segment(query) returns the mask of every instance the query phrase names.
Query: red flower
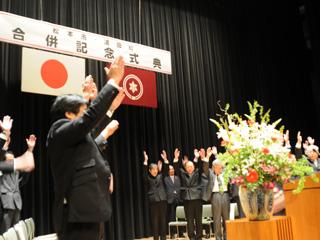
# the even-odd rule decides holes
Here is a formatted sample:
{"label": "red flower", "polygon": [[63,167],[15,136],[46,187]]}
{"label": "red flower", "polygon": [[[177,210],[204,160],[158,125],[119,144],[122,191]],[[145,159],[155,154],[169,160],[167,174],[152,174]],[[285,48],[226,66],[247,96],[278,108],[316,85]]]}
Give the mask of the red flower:
{"label": "red flower", "polygon": [[264,182],[262,185],[267,189],[273,189],[275,187],[275,183],[273,182]]}
{"label": "red flower", "polygon": [[258,172],[253,169],[252,169],[250,170],[249,171],[247,177],[246,175],[246,180],[250,183],[254,183],[258,181],[259,176]]}
{"label": "red flower", "polygon": [[269,154],[269,152],[270,152],[268,148],[263,148],[262,151],[264,154]]}

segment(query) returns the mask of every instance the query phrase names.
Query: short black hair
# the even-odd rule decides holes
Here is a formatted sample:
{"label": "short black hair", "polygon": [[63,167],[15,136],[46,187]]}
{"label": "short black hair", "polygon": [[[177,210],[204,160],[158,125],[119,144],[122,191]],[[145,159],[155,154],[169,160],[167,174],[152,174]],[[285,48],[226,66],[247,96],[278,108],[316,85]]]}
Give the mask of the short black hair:
{"label": "short black hair", "polygon": [[56,121],[60,119],[65,118],[65,113],[67,112],[71,112],[75,114],[79,112],[81,106],[83,105],[87,105],[88,103],[83,97],[77,94],[65,94],[67,95],[62,95],[57,97],[51,107],[50,113],[51,113],[52,122]]}

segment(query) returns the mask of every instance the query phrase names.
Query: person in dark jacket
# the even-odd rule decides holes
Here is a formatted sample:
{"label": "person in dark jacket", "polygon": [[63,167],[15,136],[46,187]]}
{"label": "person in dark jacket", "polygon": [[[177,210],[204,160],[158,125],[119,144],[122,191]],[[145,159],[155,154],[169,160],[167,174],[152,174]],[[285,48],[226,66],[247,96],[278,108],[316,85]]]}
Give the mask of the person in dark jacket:
{"label": "person in dark jacket", "polygon": [[[171,221],[176,221],[176,208],[181,202],[180,194],[181,182],[179,176],[175,175],[175,173],[174,169],[172,165],[169,165],[168,176],[165,177],[164,180],[167,196],[167,204],[168,202],[167,211],[167,220],[168,224]],[[161,155],[164,161],[168,160],[167,159],[167,155],[165,151],[163,151]],[[169,236],[172,238],[175,233],[176,228],[173,228],[171,232],[172,236]]]}
{"label": "person in dark jacket", "polygon": [[[202,183],[201,181],[202,167],[198,166],[201,164],[198,159],[199,157],[199,151],[195,149],[195,157],[194,161],[188,161],[184,163],[184,168],[179,168],[179,161],[180,151],[177,149],[175,149],[174,156],[174,162],[173,164],[175,171],[180,178],[181,182],[181,198],[183,201],[184,207],[187,223],[187,230],[189,239],[194,240],[202,240]],[[203,148],[200,152],[204,151]]]}
{"label": "person in dark jacket", "polygon": [[80,240],[94,239],[96,240],[100,239],[102,223],[110,219],[111,211],[111,204],[107,197],[107,192],[109,180],[111,174],[110,169],[106,165],[104,159],[100,150],[92,137],[91,132],[103,117],[112,104],[118,94],[123,94],[123,89],[118,86],[124,74],[124,61],[122,57],[117,57],[110,67],[110,69],[105,69],[108,77],[108,81],[103,87],[96,98],[88,108],[86,100],[81,96],[73,94],[64,95],[57,97],[51,108],[52,119],[53,123],[50,128],[47,138],[47,149],[53,177],[55,198],[54,203],[54,226],[60,240],[69,240],[73,239]]}
{"label": "person in dark jacket", "polygon": [[163,181],[168,172],[169,161],[166,159],[162,165],[162,172],[160,175],[159,172],[158,165],[153,163],[148,165],[148,155],[144,150],[143,177],[144,181],[147,191],[151,217],[150,215],[151,222],[152,232],[154,240],[158,240],[160,236],[160,240],[165,240],[166,238],[167,224],[166,220],[167,204],[167,195],[165,190],[164,181]]}

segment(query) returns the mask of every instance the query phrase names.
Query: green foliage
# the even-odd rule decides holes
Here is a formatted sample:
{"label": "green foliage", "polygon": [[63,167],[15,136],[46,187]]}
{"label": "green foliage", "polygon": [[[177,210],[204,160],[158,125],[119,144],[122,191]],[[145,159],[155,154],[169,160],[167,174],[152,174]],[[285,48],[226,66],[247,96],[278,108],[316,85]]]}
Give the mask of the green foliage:
{"label": "green foliage", "polygon": [[219,120],[209,119],[218,127],[217,138],[221,138],[226,151],[218,155],[219,160],[225,164],[224,175],[226,179],[230,179],[234,183],[245,186],[250,190],[254,190],[262,186],[268,188],[272,188],[275,183],[284,183],[296,178],[299,179],[297,188],[294,192],[299,192],[304,188],[305,176],[311,175],[315,179],[317,178],[313,174],[313,170],[305,158],[297,160],[283,144],[283,138],[284,126],[277,128],[282,119],[279,119],[270,124],[270,108],[266,112],[263,106],[256,101],[252,103],[248,102],[249,112],[241,116],[237,113],[229,113],[230,105],[228,104],[223,108],[219,105],[222,114],[217,114]]}

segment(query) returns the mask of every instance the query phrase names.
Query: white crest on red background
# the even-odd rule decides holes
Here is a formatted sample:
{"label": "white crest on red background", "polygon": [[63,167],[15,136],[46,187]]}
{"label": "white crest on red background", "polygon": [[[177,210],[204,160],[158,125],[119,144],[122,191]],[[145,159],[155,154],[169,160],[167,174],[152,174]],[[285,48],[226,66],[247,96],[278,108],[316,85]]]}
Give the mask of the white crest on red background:
{"label": "white crest on red background", "polygon": [[142,82],[139,77],[133,74],[129,74],[124,78],[123,82],[123,86],[126,96],[132,100],[134,100],[134,101],[138,100],[142,97],[143,93],[143,86]]}

